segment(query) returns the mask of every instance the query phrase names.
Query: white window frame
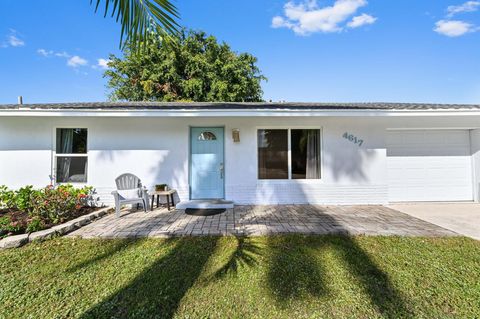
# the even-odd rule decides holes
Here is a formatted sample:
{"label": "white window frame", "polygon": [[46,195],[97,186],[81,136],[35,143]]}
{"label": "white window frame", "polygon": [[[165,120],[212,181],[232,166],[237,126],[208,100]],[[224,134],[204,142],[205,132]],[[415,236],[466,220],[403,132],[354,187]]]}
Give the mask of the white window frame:
{"label": "white window frame", "polygon": [[[255,165],[256,169],[256,178],[258,182],[275,182],[282,183],[286,182],[291,183],[308,183],[323,182],[324,172],[324,164],[323,166],[324,157],[323,127],[315,126],[257,126],[255,129],[256,148],[255,152],[256,158],[255,157],[256,163]],[[258,156],[259,156],[258,152],[259,148],[258,139],[258,131],[261,130],[287,130],[287,137],[288,141],[287,145],[288,149],[287,152],[288,172],[288,179],[263,179],[259,178]],[[303,129],[308,130],[308,129],[320,131],[320,179],[292,179],[292,162],[291,139],[291,130],[298,130]]]}
{"label": "white window frame", "polygon": [[[53,127],[52,151],[52,168],[51,181],[53,185],[69,184],[82,186],[87,184],[89,179],[89,151],[90,139],[89,128],[83,125],[62,125]],[[68,183],[61,182],[57,182],[57,175],[56,177],[57,169],[57,157],[83,157],[87,158],[87,174],[85,182],[66,182]],[[65,153],[57,154],[56,150],[57,142],[57,129],[87,129],[87,138],[86,153],[82,154],[67,154]]]}

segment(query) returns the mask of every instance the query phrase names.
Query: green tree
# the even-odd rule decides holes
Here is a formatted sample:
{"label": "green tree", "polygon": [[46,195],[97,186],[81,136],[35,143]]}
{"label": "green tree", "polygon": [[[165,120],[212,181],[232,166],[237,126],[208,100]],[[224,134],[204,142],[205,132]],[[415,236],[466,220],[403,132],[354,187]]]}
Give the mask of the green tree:
{"label": "green tree", "polygon": [[210,102],[218,101],[229,102],[245,102],[262,101],[261,81],[266,79],[261,73],[256,64],[258,59],[249,53],[236,53],[225,43],[218,43],[215,37],[207,35],[203,32],[183,31],[176,37],[166,43],[159,36],[156,41],[150,41],[143,52],[138,53],[131,43],[127,43],[123,51],[123,58],[119,58],[113,55],[110,56],[109,68],[103,75],[108,78],[108,86],[112,91],[110,95],[110,100],[143,101],[187,101]]}

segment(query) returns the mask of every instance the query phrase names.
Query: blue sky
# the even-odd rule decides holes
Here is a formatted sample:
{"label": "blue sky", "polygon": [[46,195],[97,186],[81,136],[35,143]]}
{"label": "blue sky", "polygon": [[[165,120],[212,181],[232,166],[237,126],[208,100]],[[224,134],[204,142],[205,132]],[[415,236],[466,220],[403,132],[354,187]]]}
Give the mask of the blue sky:
{"label": "blue sky", "polygon": [[[480,1],[436,0],[325,0],[311,1],[249,0],[235,1],[213,0],[177,0],[182,26],[203,30],[230,44],[235,51],[251,53],[258,57],[260,68],[269,80],[263,84],[265,99],[294,101],[351,102],[385,101],[410,102],[480,103]],[[94,13],[89,0],[1,0],[0,8],[0,103],[15,103],[17,95],[24,95],[24,103],[53,102],[101,101],[108,99],[101,62],[111,53],[118,54],[120,27],[114,20]]]}

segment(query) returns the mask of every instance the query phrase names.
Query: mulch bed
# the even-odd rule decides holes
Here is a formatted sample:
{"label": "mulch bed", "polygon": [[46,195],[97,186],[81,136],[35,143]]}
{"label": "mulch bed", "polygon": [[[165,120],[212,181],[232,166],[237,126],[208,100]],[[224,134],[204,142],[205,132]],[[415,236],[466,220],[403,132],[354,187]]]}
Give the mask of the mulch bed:
{"label": "mulch bed", "polygon": [[[5,231],[0,229],[0,239],[12,235],[23,234],[30,218],[28,213],[21,211],[17,211],[9,209],[0,209],[0,218],[6,216],[10,217],[11,220],[16,221],[22,226],[23,230],[14,233]],[[72,215],[56,224],[51,223],[46,225],[43,229],[47,229],[59,224],[63,223],[81,216],[86,215],[93,212],[99,208],[97,207],[83,207],[73,213]]]}

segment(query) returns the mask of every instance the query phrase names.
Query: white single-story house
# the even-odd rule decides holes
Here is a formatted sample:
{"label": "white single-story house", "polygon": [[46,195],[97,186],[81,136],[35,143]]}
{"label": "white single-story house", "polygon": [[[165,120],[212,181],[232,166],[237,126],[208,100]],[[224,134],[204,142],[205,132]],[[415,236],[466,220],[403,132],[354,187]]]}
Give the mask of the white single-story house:
{"label": "white single-story house", "polygon": [[227,199],[239,204],[382,204],[406,201],[480,201],[480,105],[369,103],[172,103],[117,102],[108,103],[26,104],[0,105],[0,183],[15,189],[30,184],[40,188],[52,182],[94,186],[104,203],[112,203],[111,191],[115,189],[115,178],[123,173],[132,173],[139,176],[147,189],[165,183],[176,189],[181,200],[198,199]]}

